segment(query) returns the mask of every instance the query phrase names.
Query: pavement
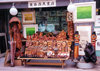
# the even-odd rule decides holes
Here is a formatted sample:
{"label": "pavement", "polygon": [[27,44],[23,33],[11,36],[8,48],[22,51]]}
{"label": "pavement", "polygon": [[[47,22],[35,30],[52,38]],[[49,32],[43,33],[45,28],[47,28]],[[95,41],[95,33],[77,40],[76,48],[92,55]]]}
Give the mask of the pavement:
{"label": "pavement", "polygon": [[12,67],[6,66],[5,68],[4,63],[4,57],[2,58],[0,58],[0,71],[100,71],[100,64],[94,66],[96,67],[92,69],[80,69],[70,65],[67,65],[67,66],[63,68],[54,66],[18,66]]}
{"label": "pavement", "polygon": [[1,54],[0,52],[0,58],[5,56],[5,53],[3,53]]}

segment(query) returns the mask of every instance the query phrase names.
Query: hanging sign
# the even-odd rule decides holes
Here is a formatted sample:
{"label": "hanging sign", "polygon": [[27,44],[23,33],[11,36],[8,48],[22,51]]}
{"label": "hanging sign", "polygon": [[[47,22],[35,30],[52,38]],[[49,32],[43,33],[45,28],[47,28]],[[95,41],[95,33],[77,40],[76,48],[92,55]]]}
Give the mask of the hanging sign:
{"label": "hanging sign", "polygon": [[28,2],[28,8],[33,8],[46,7],[55,7],[56,5],[56,0],[34,0],[30,2]]}

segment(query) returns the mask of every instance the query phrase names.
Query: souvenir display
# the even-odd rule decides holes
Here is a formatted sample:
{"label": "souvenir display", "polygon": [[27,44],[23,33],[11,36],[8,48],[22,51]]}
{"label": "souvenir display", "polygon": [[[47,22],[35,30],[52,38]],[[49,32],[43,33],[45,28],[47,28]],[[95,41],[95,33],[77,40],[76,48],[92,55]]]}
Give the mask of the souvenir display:
{"label": "souvenir display", "polygon": [[74,37],[75,46],[74,49],[74,58],[77,59],[79,54],[79,46],[80,36],[78,32],[79,31],[76,31]]}
{"label": "souvenir display", "polygon": [[97,37],[95,32],[93,32],[91,36],[91,42],[94,48],[96,49],[95,44],[96,46],[96,41]]}
{"label": "souvenir display", "polygon": [[45,35],[44,36],[42,32],[37,32],[36,35],[35,33],[31,39],[27,39],[26,43],[25,56],[28,57],[33,57],[37,58],[35,57],[40,58],[58,58],[56,57],[61,58],[68,58],[69,57],[70,49],[69,43],[67,39],[66,38],[66,32],[63,31],[65,30],[61,31],[55,38],[52,33],[48,33]]}

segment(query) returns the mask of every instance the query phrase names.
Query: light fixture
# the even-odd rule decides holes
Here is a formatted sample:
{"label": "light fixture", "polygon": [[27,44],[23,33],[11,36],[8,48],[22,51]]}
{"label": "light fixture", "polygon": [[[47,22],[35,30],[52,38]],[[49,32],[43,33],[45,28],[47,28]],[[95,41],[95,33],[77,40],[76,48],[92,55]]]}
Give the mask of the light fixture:
{"label": "light fixture", "polygon": [[13,4],[9,11],[11,15],[15,16],[16,14],[17,16],[18,11],[14,5],[14,2]]}
{"label": "light fixture", "polygon": [[70,0],[70,2],[67,8],[67,11],[73,13],[75,9],[75,5],[71,3],[73,2]]}

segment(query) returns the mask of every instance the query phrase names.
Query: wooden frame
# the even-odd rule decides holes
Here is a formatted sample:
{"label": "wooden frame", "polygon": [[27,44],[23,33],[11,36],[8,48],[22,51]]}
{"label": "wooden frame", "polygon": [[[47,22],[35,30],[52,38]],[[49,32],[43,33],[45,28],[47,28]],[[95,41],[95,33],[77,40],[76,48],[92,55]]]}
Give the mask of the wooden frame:
{"label": "wooden frame", "polygon": [[35,24],[31,25],[23,25],[23,35],[25,39],[27,36],[27,32],[26,34],[27,30],[25,29],[30,28],[34,28],[35,30],[35,34],[38,30],[38,24]]}
{"label": "wooden frame", "polygon": [[95,22],[96,12],[96,2],[95,1],[93,2],[87,2],[81,3],[77,3],[73,4],[76,6],[75,12],[73,12],[73,19],[74,23],[78,23],[89,22]]}
{"label": "wooden frame", "polygon": [[22,12],[22,23],[25,24],[31,24],[36,23],[35,10],[34,11]]}
{"label": "wooden frame", "polygon": [[[91,39],[92,27],[91,25],[78,25],[80,26],[76,26],[76,31],[79,31],[80,39],[80,41],[84,41],[82,40],[87,41],[91,43]],[[84,37],[87,36],[89,37]]]}

